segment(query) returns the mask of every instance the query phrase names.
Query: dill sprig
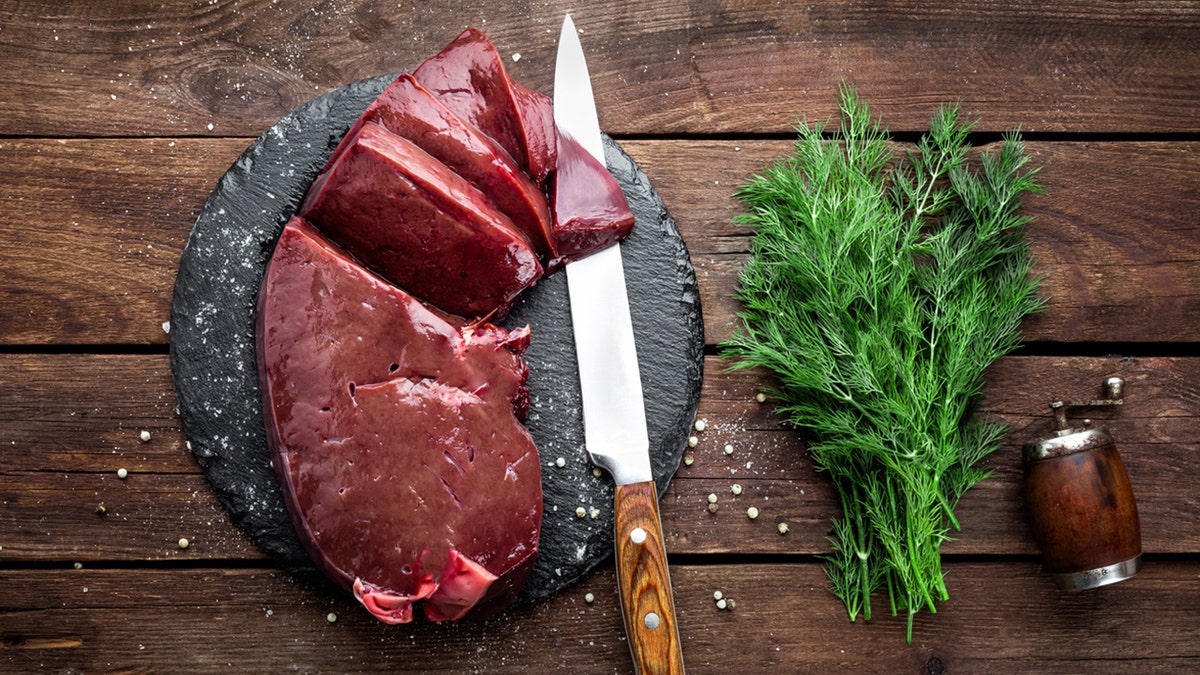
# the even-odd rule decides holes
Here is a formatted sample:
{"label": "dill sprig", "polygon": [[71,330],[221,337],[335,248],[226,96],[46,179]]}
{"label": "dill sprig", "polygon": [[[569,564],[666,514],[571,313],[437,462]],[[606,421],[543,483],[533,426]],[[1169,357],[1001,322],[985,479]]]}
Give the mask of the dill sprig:
{"label": "dill sprig", "polygon": [[968,163],[970,123],[960,123],[957,105],[939,107],[916,150],[899,155],[852,86],[841,86],[839,131],[826,138],[824,124],[799,124],[794,153],[754,176],[736,193],[747,209],[735,221],[755,228],[750,257],[739,277],[740,325],[722,351],[737,358],[734,368],[765,367],[777,377],[772,394],[788,422],[813,432],[809,451],[817,468],[831,479],[843,511],[832,527],[826,570],[833,592],[843,600],[851,620],[872,618],[871,596],[885,590],[893,613],[907,613],[906,640],[911,643],[913,617],[923,607],[933,612],[947,596],[939,548],[959,526],[952,511],[962,495],[989,474],[977,465],[1001,442],[1006,428],[997,421],[973,415],[988,365],[1019,346],[1019,322],[1042,307],[1024,229],[1030,218],[1019,213],[1022,195],[1041,192],[1017,132],[1007,134],[998,149]]}

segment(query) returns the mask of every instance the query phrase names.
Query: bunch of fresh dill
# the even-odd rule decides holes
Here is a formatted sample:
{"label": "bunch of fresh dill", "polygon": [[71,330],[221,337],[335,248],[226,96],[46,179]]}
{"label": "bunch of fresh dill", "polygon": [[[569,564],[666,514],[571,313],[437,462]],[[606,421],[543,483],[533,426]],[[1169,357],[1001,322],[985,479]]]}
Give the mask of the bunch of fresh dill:
{"label": "bunch of fresh dill", "polygon": [[987,366],[1018,346],[1020,321],[1042,306],[1023,228],[1030,219],[1018,212],[1024,193],[1039,192],[1018,134],[1008,133],[999,148],[968,164],[968,134],[974,125],[960,123],[957,106],[941,106],[915,151],[897,157],[887,135],[851,86],[842,85],[840,131],[826,138],[823,125],[801,125],[794,153],[749,180],[737,193],[748,210],[735,221],[755,228],[750,258],[739,277],[740,325],[722,353],[737,357],[733,368],[765,367],[777,377],[772,393],[788,422],[812,431],[811,458],[832,481],[844,513],[834,521],[826,570],[834,593],[844,601],[851,619],[871,617],[871,595],[886,588],[893,614],[907,612],[906,640],[911,642],[913,615],[948,598],[940,558],[940,545],[958,525],[952,510],[965,491],[988,475],[977,464],[999,445],[1006,428],[998,422],[973,416]]}

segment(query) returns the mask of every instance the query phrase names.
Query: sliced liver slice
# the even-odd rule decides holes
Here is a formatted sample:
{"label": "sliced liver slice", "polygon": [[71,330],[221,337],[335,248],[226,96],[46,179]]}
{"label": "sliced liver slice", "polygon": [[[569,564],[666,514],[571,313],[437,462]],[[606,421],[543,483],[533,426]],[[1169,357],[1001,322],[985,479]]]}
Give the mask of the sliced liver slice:
{"label": "sliced liver slice", "polygon": [[411,142],[477,187],[497,209],[506,215],[529,239],[544,260],[555,258],[548,207],[545,195],[523,172],[507,151],[491,138],[455,114],[410,75],[403,73],[367,109],[332,155],[329,164],[334,163],[364,123],[375,122]]}
{"label": "sliced liver slice", "polygon": [[484,34],[475,29],[467,29],[438,54],[425,61],[414,73],[415,78],[458,115],[494,139],[511,154],[537,184],[541,185],[556,165],[556,148],[552,103],[546,96],[523,87],[511,80],[496,49]]}
{"label": "sliced liver slice", "polygon": [[423,600],[426,615],[434,620],[482,617],[509,604],[520,590],[535,560],[541,519],[540,467],[533,441],[519,420],[528,406],[527,368],[521,354],[528,344],[528,328],[510,332],[486,323],[460,331],[408,294],[368,272],[299,217],[286,224],[268,267],[259,297],[257,340],[268,442],[295,528],[314,561],[327,575],[353,593],[373,615],[390,624],[410,621],[415,603]]}
{"label": "sliced liver slice", "polygon": [[568,134],[560,132],[558,136],[558,167],[553,179],[552,192],[553,233],[559,255],[551,267],[582,258],[618,242],[630,232],[634,224],[634,217],[622,190],[606,167]]}
{"label": "sliced liver slice", "polygon": [[375,272],[409,292],[447,312],[469,318],[503,315],[519,293],[540,279],[543,269],[527,237],[473,185],[411,142],[372,122],[361,125],[336,159],[311,185],[299,213]]}

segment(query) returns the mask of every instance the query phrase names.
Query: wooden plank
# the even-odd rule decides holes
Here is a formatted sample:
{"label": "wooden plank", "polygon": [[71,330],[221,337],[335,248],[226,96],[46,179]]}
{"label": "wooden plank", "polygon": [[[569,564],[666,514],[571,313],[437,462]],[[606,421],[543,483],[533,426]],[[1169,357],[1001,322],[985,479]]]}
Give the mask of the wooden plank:
{"label": "wooden plank", "polygon": [[246,147],[246,140],[225,140],[202,143],[157,139],[93,141],[0,141],[0,183],[9,186],[0,197],[0,264],[6,270],[0,283],[0,322],[5,342],[27,344],[61,343],[166,343],[162,324],[169,318],[169,305],[180,256],[191,228],[215,182]]}
{"label": "wooden plank", "polygon": [[[0,529],[3,534],[0,561],[63,561],[67,562],[223,559],[260,559],[266,556],[246,537],[235,528],[198,470],[190,474],[131,474],[120,480],[115,471],[106,473],[33,472],[0,474],[0,502],[3,506]],[[181,537],[189,540],[187,549],[179,547]]]}
{"label": "wooden plank", "polygon": [[[1200,312],[1200,230],[1191,215],[1200,210],[1200,145],[1189,143],[1062,143],[1028,143],[1032,166],[1040,167],[1039,179],[1048,194],[1028,197],[1025,209],[1036,219],[1029,229],[1037,275],[1045,276],[1044,293],[1051,299],[1044,312],[1025,321],[1023,329],[1027,340],[1061,342],[1195,342]],[[663,193],[665,203],[679,222],[700,280],[707,339],[716,343],[731,336],[738,306],[732,297],[732,286],[746,258],[751,230],[730,223],[742,209],[732,193],[754,173],[792,150],[790,142],[695,142],[685,149],[671,143],[632,144],[631,153]]]}
{"label": "wooden plank", "polygon": [[[262,554],[232,526],[187,450],[177,417],[166,356],[0,354],[0,562],[260,558]],[[1119,375],[1127,379],[1126,407],[1090,412],[1098,424],[1107,424],[1117,440],[1137,495],[1146,551],[1169,553],[1200,553],[1200,435],[1196,402],[1200,400],[1200,358],[1107,358],[1010,357],[1001,360],[989,374],[989,389],[980,407],[1011,425],[1008,443],[986,462],[995,475],[967,494],[956,509],[964,530],[944,548],[951,554],[1035,554],[1023,500],[1019,444],[1047,436],[1052,423],[1047,404],[1054,399],[1092,396],[1106,376]],[[722,360],[708,359],[699,417],[709,424],[688,454],[694,462],[680,467],[661,506],[669,553],[826,553],[829,522],[837,513],[836,500],[803,451],[802,435],[782,425],[754,395],[770,381],[759,372],[728,372]],[[707,510],[707,495],[718,494],[720,508],[715,515]],[[761,516],[752,522],[744,514],[749,505],[760,509]],[[185,552],[174,545],[181,536],[193,542]],[[775,528],[786,521],[792,530],[782,537]],[[149,443],[138,440],[142,429],[152,432]],[[743,487],[740,496],[731,494],[734,483]],[[94,512],[103,501],[107,515]]]}
{"label": "wooden plank", "polygon": [[[164,344],[169,338],[164,331],[179,255],[206,196],[249,141],[242,139],[53,140],[33,139],[0,141],[0,184],[11,186],[0,201],[0,344]],[[1200,143],[1121,142],[1117,143],[1031,143],[1029,147],[1050,195],[1029,199],[1028,208],[1037,219],[1029,231],[1051,303],[1045,312],[1025,322],[1027,340],[1062,342],[1193,342],[1200,315],[1200,239],[1192,214],[1200,210]],[[707,337],[711,344],[731,335],[736,305],[730,296],[747,248],[749,231],[729,224],[739,207],[730,194],[755,171],[789,151],[789,142],[625,141],[624,146],[658,186],[687,243],[700,281]]]}
{"label": "wooden plank", "polygon": [[357,79],[416,67],[469,24],[487,30],[519,81],[549,92],[560,17],[569,9],[584,32],[604,127],[617,134],[787,133],[801,112],[823,118],[833,109],[838,83],[845,77],[883,106],[886,122],[895,129],[923,129],[936,103],[958,99],[991,130],[1115,132],[1195,132],[1200,126],[1200,25],[1190,3],[1182,1],[1132,5],[1119,2],[1022,3],[1011,0],[990,0],[965,6],[950,0],[877,4],[749,2],[682,5],[665,0],[636,5],[608,0],[587,5],[477,2],[406,4],[366,0],[348,6],[287,0],[248,0],[236,3],[120,1],[103,4],[76,1],[12,3],[0,41],[0,92],[0,135],[110,136],[255,135],[308,98]]}
{"label": "wooden plank", "polygon": [[[230,672],[572,672],[632,672],[610,568],[605,568],[576,587],[535,606],[515,609],[484,623],[438,625],[423,621],[387,627],[367,616],[347,595],[266,569],[94,569],[85,565],[82,570],[0,570],[0,662],[7,671]],[[685,662],[692,673],[761,672],[1052,672],[1057,673],[1190,672],[1200,668],[1200,623],[1196,619],[1200,562],[1153,560],[1132,580],[1095,591],[1071,594],[1058,591],[1033,563],[950,563],[947,578],[951,598],[935,614],[918,614],[912,645],[904,645],[902,622],[879,607],[872,623],[851,623],[837,600],[827,590],[818,564],[671,565]],[[711,594],[717,589],[736,601],[735,610],[717,610]],[[583,594],[592,593],[596,601],[587,605]]]}

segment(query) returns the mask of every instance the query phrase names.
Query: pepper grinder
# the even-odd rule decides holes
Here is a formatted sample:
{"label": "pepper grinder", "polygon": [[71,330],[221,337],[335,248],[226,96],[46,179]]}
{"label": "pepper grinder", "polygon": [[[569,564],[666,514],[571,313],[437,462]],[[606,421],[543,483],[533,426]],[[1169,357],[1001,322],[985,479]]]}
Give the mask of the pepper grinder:
{"label": "pepper grinder", "polygon": [[1097,400],[1050,403],[1058,426],[1053,436],[1024,446],[1025,492],[1036,540],[1042,553],[1044,568],[1063,590],[1084,590],[1122,581],[1135,575],[1141,568],[1141,544],[1140,523],[1131,484],[1113,438],[1104,427],[1093,427],[1091,420],[1084,420],[1082,427],[1069,428],[1067,419],[1070,409],[1123,404],[1123,379],[1111,376],[1104,383],[1105,398]]}

